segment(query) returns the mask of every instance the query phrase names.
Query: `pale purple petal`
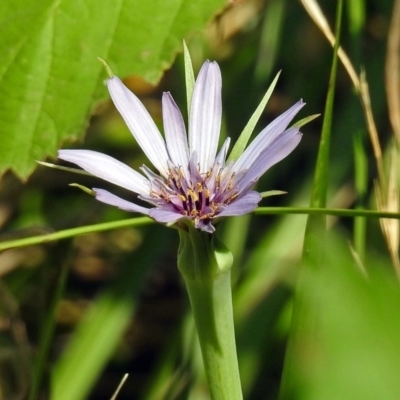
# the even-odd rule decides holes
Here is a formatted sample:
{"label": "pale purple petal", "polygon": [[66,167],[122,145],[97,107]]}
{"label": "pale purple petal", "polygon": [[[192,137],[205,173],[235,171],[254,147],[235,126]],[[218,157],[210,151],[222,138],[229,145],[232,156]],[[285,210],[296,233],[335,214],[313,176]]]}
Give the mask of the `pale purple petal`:
{"label": "pale purple petal", "polygon": [[157,221],[161,223],[174,223],[180,219],[185,218],[186,216],[182,214],[180,214],[174,211],[171,211],[160,208],[152,208],[151,210],[150,208],[149,216]]}
{"label": "pale purple petal", "polygon": [[139,169],[143,172],[151,183],[155,180],[160,179],[162,179],[160,175],[157,174],[151,170],[145,165],[142,165]]}
{"label": "pale purple petal", "polygon": [[210,175],[207,177],[206,181],[207,187],[211,194],[213,194],[216,188],[217,182],[217,178],[219,181],[218,185],[220,185],[220,178],[218,178],[221,174],[221,172],[225,166],[226,157],[230,142],[229,136],[225,141],[216,158]]}
{"label": "pale purple petal", "polygon": [[139,99],[121,82],[121,80],[114,76],[107,80],[107,84],[111,97],[114,103],[137,142],[153,165],[157,168],[157,170],[165,176],[167,176],[167,162],[168,156],[164,140],[154,122],[146,109]]}
{"label": "pale purple petal", "polygon": [[241,215],[246,214],[254,210],[258,205],[262,197],[259,193],[254,191],[250,191],[239,199],[236,200],[229,205],[220,213],[219,213],[217,217],[228,216],[237,216]]}
{"label": "pale purple petal", "polygon": [[208,219],[206,222],[203,220],[196,220],[195,223],[195,228],[196,228],[211,234],[214,232],[215,232],[215,228]]}
{"label": "pale purple petal", "polygon": [[301,140],[302,135],[298,128],[290,128],[285,131],[270,144],[268,148],[264,149],[264,151],[257,155],[247,172],[240,180],[240,182],[235,182],[235,184],[240,185],[241,190],[245,189],[249,182],[253,182],[260,178],[267,170],[290,154],[297,146]]}
{"label": "pale purple petal", "polygon": [[274,120],[265,128],[256,137],[242,154],[236,162],[232,170],[236,172],[242,169],[247,169],[257,156],[274,141],[278,136],[282,134],[290,122],[305,104],[302,99]]}
{"label": "pale purple petal", "polygon": [[93,188],[94,193],[95,192],[97,200],[110,205],[115,206],[123,210],[131,212],[137,212],[142,214],[149,215],[150,210],[144,207],[135,204],[125,200],[103,189]]}
{"label": "pale purple petal", "polygon": [[195,151],[191,153],[191,156],[189,162],[189,169],[190,177],[192,184],[202,181],[202,177],[199,172],[197,166],[198,168],[197,160],[198,160],[196,151]]}
{"label": "pale purple petal", "polygon": [[229,147],[231,139],[228,137],[225,141],[218,154],[215,160],[214,166],[215,165],[217,165],[223,168],[225,165],[226,157]]}
{"label": "pale purple petal", "polygon": [[107,181],[142,195],[149,194],[150,188],[148,180],[140,174],[128,166],[117,160],[107,155],[97,152],[89,150],[59,150],[58,157],[63,160],[76,164],[88,172]]}
{"label": "pale purple petal", "polygon": [[220,131],[222,110],[221,93],[222,82],[220,70],[217,63],[206,61],[203,65],[200,71],[194,87],[189,119],[189,139],[190,153],[197,152],[198,160],[200,169],[200,173],[205,173],[210,170],[214,162],[218,144]]}
{"label": "pale purple petal", "polygon": [[188,174],[189,152],[186,131],[182,115],[170,93],[163,93],[162,102],[163,120],[166,142],[168,153],[172,162],[178,167],[181,167],[184,172],[185,177],[189,178]]}

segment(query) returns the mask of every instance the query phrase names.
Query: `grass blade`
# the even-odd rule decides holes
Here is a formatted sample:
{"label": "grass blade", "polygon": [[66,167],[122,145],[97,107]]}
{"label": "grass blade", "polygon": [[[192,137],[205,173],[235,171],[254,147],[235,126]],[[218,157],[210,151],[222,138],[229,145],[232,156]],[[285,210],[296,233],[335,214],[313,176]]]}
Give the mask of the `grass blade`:
{"label": "grass blade", "polygon": [[[326,220],[324,216],[315,216],[308,217],[303,248],[303,255],[304,263],[299,274],[294,302],[290,336],[285,359],[281,390],[281,399],[287,399],[292,398],[293,394],[297,392],[298,387],[297,374],[299,366],[302,362],[298,356],[300,348],[304,343],[304,335],[310,332],[317,337],[318,323],[321,311],[318,304],[310,305],[307,301],[308,280],[317,274],[323,265]],[[312,207],[325,207],[326,203],[329,168],[329,156],[336,76],[337,71],[341,21],[343,1],[339,0],[337,9],[336,28],[336,39],[334,47],[332,64],[330,76],[320,143],[318,153],[310,205]],[[313,337],[307,339],[313,342]]]}

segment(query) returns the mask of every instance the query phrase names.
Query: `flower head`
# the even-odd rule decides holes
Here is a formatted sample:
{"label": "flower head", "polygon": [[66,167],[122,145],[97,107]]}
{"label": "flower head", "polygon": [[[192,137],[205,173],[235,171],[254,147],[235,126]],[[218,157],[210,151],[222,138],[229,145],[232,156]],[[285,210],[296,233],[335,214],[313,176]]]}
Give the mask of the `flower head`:
{"label": "flower head", "polygon": [[108,79],[107,84],[112,99],[133,135],[154,167],[158,170],[158,174],[144,165],[140,168],[141,174],[113,158],[97,152],[88,150],[59,150],[59,158],[75,164],[94,175],[138,194],[139,199],[152,205],[150,209],[125,200],[103,189],[93,189],[98,200],[125,210],[144,214],[162,223],[173,224],[183,220],[192,221],[196,228],[211,233],[215,230],[213,224],[219,217],[243,215],[255,210],[262,196],[251,188],[268,169],[291,153],[301,140],[302,135],[298,128],[286,128],[304,104],[301,100],[269,124],[251,143],[237,160],[226,162],[230,141],[228,137],[218,152],[222,110],[221,99],[221,74],[217,63],[206,61],[202,66],[195,84],[191,104],[187,134],[182,115],[170,93],[164,93],[162,99],[163,119],[165,138],[163,138],[151,117],[139,99],[115,76]]}

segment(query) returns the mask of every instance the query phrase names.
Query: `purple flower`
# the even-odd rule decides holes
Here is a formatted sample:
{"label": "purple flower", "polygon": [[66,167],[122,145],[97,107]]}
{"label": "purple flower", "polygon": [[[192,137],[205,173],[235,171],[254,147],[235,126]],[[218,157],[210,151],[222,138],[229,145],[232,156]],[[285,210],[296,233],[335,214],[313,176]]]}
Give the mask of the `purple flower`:
{"label": "purple flower", "polygon": [[212,233],[215,229],[212,223],[221,217],[242,215],[255,210],[262,196],[251,188],[268,169],[291,153],[301,140],[302,135],[298,128],[286,128],[304,104],[301,100],[272,122],[255,138],[237,160],[226,162],[230,139],[228,138],[217,153],[220,130],[222,110],[221,99],[221,74],[217,63],[206,61],[200,71],[194,87],[189,118],[189,131],[187,136],[185,125],[181,114],[170,93],[164,93],[162,99],[163,119],[165,135],[164,139],[146,109],[137,97],[115,76],[108,79],[107,84],[112,99],[139,145],[158,172],[157,174],[144,165],[140,168],[143,174],[137,172],[126,165],[107,155],[88,150],[59,150],[59,158],[75,164],[94,175],[138,194],[139,199],[151,204],[153,208],[147,208],[125,200],[103,189],[93,189],[98,200],[125,210],[144,214],[162,223],[173,224],[179,221],[193,221],[196,228]]}

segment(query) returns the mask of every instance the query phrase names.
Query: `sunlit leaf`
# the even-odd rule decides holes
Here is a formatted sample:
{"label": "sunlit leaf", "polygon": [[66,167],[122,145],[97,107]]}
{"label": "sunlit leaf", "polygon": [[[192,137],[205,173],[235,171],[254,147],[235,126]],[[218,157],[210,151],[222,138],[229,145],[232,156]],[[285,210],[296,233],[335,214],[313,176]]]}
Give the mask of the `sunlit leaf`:
{"label": "sunlit leaf", "polygon": [[106,60],[115,74],[122,77],[132,74],[138,75],[151,82],[156,82],[164,70],[170,66],[177,52],[182,49],[182,39],[191,31],[203,29],[208,20],[226,4],[225,0],[205,0],[201,2],[186,0],[174,0],[166,2],[161,0],[129,0],[110,3],[105,1],[65,2],[23,0],[16,2],[6,0],[0,3],[0,52],[1,56],[0,71],[0,174],[10,168],[21,178],[26,178],[35,167],[35,161],[53,154],[66,138],[81,138],[95,104],[108,96],[103,84],[106,74],[97,57]]}

